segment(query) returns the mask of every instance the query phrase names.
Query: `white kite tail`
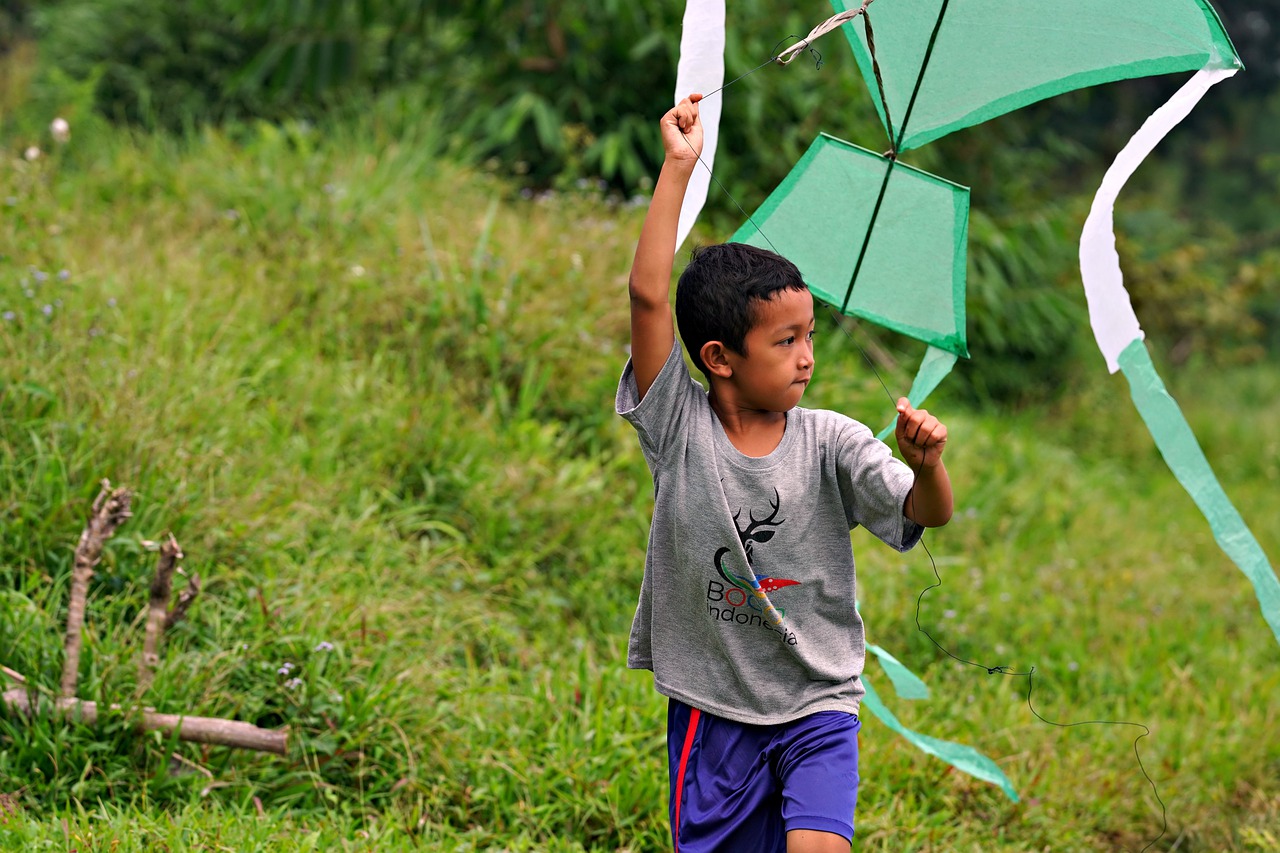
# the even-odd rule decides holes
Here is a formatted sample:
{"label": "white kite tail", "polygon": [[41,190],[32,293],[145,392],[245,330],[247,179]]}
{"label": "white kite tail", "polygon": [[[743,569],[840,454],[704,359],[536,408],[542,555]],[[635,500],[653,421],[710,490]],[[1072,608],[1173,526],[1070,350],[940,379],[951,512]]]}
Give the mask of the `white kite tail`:
{"label": "white kite tail", "polygon": [[1276,638],[1280,642],[1280,582],[1265,553],[1219,483],[1180,408],[1163,385],[1142,339],[1142,332],[1123,284],[1113,229],[1113,207],[1120,188],[1152,149],[1176,124],[1184,118],[1210,87],[1237,72],[1235,68],[1217,69],[1203,68],[1143,124],[1107,172],[1085,224],[1080,247],[1081,269],[1094,335],[1112,373],[1121,370],[1129,383],[1133,402],[1168,466],[1207,520],[1218,545],[1252,583],[1262,614]]}
{"label": "white kite tail", "polygon": [[1110,372],[1115,373],[1119,368],[1119,354],[1133,342],[1144,338],[1124,283],[1115,242],[1113,211],[1119,193],[1129,178],[1160,141],[1185,117],[1213,85],[1237,73],[1237,68],[1206,68],[1198,72],[1163,105],[1151,115],[1118,155],[1104,177],[1083,228],[1079,252],[1081,271],[1092,329]]}
{"label": "white kite tail", "polygon": [[[675,97],[675,103],[692,93],[710,94],[720,89],[724,82],[725,18],[725,0],[688,0],[684,15]],[[716,151],[723,95],[702,100],[698,107],[703,128],[704,141],[701,159],[704,168],[695,169],[688,185],[679,218],[676,245],[677,251],[690,232],[707,199]]]}

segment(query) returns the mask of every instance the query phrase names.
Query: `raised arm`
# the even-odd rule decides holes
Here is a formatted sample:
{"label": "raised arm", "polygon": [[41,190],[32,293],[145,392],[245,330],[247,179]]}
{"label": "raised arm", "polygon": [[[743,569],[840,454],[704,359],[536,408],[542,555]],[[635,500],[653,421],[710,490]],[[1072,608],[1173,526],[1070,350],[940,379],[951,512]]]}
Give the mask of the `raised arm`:
{"label": "raised arm", "polygon": [[916,474],[914,485],[904,501],[903,512],[906,517],[925,527],[938,527],[946,524],[953,514],[953,497],[950,479],[941,458],[947,439],[947,429],[937,418],[926,411],[914,409],[906,398],[900,398],[896,404],[899,415],[896,427],[896,436],[901,456]]}
{"label": "raised arm", "polygon": [[640,400],[647,393],[670,353],[674,340],[674,327],[669,300],[669,294],[680,212],[689,181],[703,146],[703,132],[696,105],[702,96],[694,93],[665,114],[661,121],[665,158],[638,242],[629,280],[631,324],[631,358]]}

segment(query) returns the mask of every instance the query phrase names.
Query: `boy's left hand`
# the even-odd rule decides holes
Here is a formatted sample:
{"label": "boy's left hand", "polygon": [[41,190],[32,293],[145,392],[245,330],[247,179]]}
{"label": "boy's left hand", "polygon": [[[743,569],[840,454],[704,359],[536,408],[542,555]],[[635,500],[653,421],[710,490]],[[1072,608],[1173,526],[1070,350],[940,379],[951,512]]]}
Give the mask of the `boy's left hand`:
{"label": "boy's left hand", "polygon": [[947,437],[947,428],[935,417],[922,409],[914,409],[904,396],[897,401],[898,418],[896,428],[896,439],[902,459],[913,469],[932,468],[940,463]]}

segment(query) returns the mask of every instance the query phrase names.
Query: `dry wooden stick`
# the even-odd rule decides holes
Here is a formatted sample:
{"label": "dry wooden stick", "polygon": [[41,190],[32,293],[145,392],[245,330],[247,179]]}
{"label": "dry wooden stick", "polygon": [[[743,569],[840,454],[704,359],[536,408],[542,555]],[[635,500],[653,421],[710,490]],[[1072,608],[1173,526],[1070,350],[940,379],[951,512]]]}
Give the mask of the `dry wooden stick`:
{"label": "dry wooden stick", "polygon": [[73,572],[68,612],[64,665],[61,683],[61,696],[70,699],[75,693],[82,640],[82,632],[88,585],[106,540],[112,536],[118,526],[131,516],[130,507],[131,493],[125,488],[111,489],[110,482],[104,479],[100,493],[93,503],[90,517],[75,552]]}
{"label": "dry wooden stick", "polygon": [[[164,629],[167,630],[184,618],[187,611],[200,592],[200,575],[192,573],[189,577],[187,587],[179,595],[177,601],[167,614],[164,623]],[[181,569],[177,569],[179,574],[184,574]]]}
{"label": "dry wooden stick", "polygon": [[[167,734],[176,733],[180,740],[257,750],[283,755],[287,753],[287,731],[261,728],[245,722],[213,718],[158,713],[148,710],[142,710],[135,728],[139,731],[160,731]],[[50,714],[66,718],[78,719],[89,725],[95,725],[99,715],[97,703],[70,698],[60,698],[55,702],[33,699],[26,690],[12,689],[0,695],[0,701],[30,716],[38,714]],[[109,706],[110,712],[122,712],[122,706],[114,704]]]}
{"label": "dry wooden stick", "polygon": [[159,662],[159,648],[166,625],[173,575],[178,561],[183,555],[175,537],[170,532],[159,548],[160,554],[150,590],[148,617],[146,625],[143,652],[139,663],[138,692],[142,693],[149,687],[156,667]]}

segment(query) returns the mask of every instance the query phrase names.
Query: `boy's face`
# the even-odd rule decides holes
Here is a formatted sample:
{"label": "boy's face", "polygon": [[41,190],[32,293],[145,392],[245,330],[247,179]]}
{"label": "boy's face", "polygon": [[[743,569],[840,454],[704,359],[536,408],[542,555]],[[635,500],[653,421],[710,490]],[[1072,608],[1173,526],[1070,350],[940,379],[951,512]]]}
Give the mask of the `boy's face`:
{"label": "boy's face", "polygon": [[785,412],[798,405],[812,376],[814,362],[812,337],[814,328],[813,300],[809,291],[787,289],[776,292],[770,299],[756,302],[757,321],[744,340],[746,355],[730,354],[733,373],[730,380],[736,388],[742,405],[765,411]]}

